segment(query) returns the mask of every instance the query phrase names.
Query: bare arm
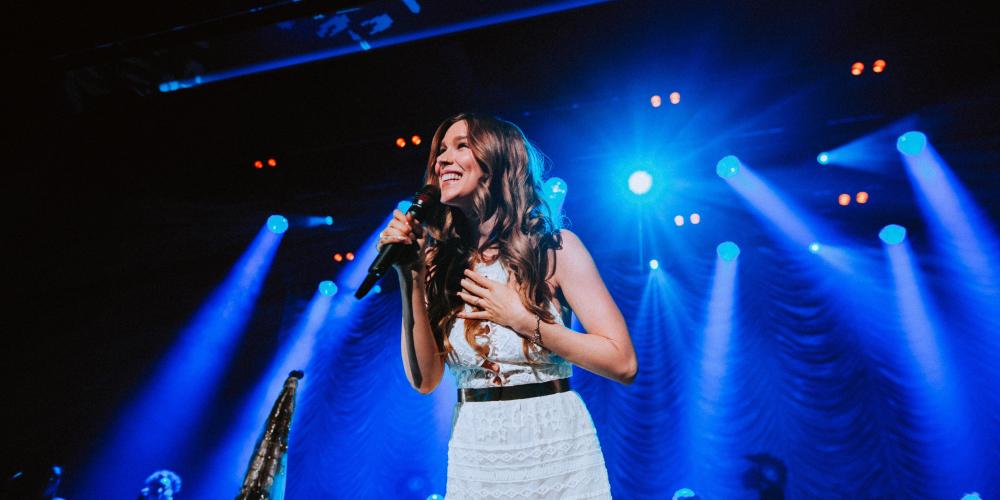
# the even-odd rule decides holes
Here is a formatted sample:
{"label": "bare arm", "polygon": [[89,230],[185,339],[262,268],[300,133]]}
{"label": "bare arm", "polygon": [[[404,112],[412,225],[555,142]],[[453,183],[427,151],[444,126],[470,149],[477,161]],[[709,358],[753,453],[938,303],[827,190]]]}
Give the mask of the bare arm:
{"label": "bare arm", "polygon": [[[424,285],[426,278],[426,257],[420,252],[414,262],[396,266],[400,284],[402,308],[401,343],[401,353],[404,369],[411,386],[423,394],[428,394],[440,383],[444,369],[444,362],[442,356],[438,355],[439,349],[430,324]],[[381,245],[392,243],[416,243],[423,248],[422,228],[409,216],[405,216],[396,209],[393,220],[383,232],[380,241]]]}
{"label": "bare arm", "polygon": [[[624,384],[631,384],[638,370],[637,358],[623,317],[600,276],[591,256],[577,236],[568,230],[563,230],[563,248],[557,251],[555,285],[560,288],[588,334],[583,335],[559,324],[541,322],[539,328],[544,347],[580,367]],[[523,337],[532,338],[538,319],[525,309],[511,284],[495,283],[472,272],[467,272],[463,285],[465,291],[459,294],[465,301],[478,307],[481,311],[459,314],[463,317],[489,320],[508,326]]]}

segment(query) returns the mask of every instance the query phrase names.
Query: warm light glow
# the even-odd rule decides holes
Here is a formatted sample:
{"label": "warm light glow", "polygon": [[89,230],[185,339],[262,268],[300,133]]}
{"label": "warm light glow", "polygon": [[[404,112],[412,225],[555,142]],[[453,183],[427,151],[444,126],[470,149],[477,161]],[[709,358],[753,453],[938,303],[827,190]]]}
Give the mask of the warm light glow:
{"label": "warm light glow", "polygon": [[886,61],[882,59],[878,59],[873,63],[872,67],[872,71],[875,73],[880,73],[884,71],[886,65]]}
{"label": "warm light glow", "polygon": [[420,145],[422,141],[422,138],[418,135],[413,135],[411,138],[411,143],[416,146]]}
{"label": "warm light glow", "polygon": [[857,193],[856,198],[857,203],[862,204],[866,204],[869,199],[869,194],[866,192],[862,191]]}
{"label": "warm light glow", "polygon": [[839,195],[838,200],[839,205],[844,206],[846,206],[850,204],[851,200],[851,196],[848,194],[844,193]]}
{"label": "warm light glow", "polygon": [[333,260],[336,262],[342,262],[343,260],[343,255],[339,253],[335,253],[333,256]]}
{"label": "warm light glow", "polygon": [[680,93],[675,91],[670,94],[669,97],[670,103],[676,105],[680,103],[681,97]]}
{"label": "warm light glow", "polygon": [[351,261],[353,261],[355,256],[354,255],[352,252],[347,252],[345,256],[346,260]]}
{"label": "warm light glow", "polygon": [[406,140],[402,137],[398,137],[400,138],[397,138],[395,143],[397,147],[402,148],[403,148],[407,145]]}
{"label": "warm light glow", "polygon": [[276,167],[277,166],[277,162],[275,158],[269,158],[267,161],[268,166],[272,167]]}
{"label": "warm light glow", "polygon": [[255,160],[253,164],[254,168],[260,169],[263,168],[263,162],[259,160]]}
{"label": "warm light glow", "polygon": [[695,224],[696,225],[700,223],[701,222],[701,218],[700,214],[696,213],[692,213],[689,218],[691,224]]}
{"label": "warm light glow", "polygon": [[674,218],[674,222],[676,226],[682,226],[684,223],[684,217],[681,215],[676,215]]}
{"label": "warm light glow", "polygon": [[650,99],[650,100],[652,107],[657,108],[661,106],[662,102],[661,97],[658,95],[653,95]]}
{"label": "warm light glow", "polygon": [[855,62],[852,66],[851,70],[851,74],[855,76],[857,76],[861,75],[864,69],[864,64],[860,62]]}

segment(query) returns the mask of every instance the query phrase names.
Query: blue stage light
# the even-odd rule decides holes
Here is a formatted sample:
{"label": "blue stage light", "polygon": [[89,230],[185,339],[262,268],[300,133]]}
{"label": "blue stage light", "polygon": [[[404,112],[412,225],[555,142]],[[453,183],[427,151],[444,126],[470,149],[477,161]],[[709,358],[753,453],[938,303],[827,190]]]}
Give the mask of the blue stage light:
{"label": "blue stage light", "polygon": [[648,193],[652,186],[653,180],[651,174],[643,170],[638,170],[631,174],[628,180],[629,189],[636,195],[642,195]]}
{"label": "blue stage light", "polygon": [[741,167],[741,163],[737,156],[729,155],[720,160],[717,164],[716,172],[721,178],[726,179],[733,177],[738,173]]}
{"label": "blue stage light", "polygon": [[674,493],[671,500],[676,500],[684,498],[697,498],[696,493],[692,490],[688,488],[681,488]]}
{"label": "blue stage light", "polygon": [[325,296],[332,297],[337,293],[338,289],[337,285],[333,281],[325,280],[320,283],[318,288],[320,293]]}
{"label": "blue stage light", "polygon": [[736,259],[740,253],[740,249],[737,244],[731,241],[727,241],[717,245],[717,255],[725,261],[732,261]]}
{"label": "blue stage light", "polygon": [[659,263],[657,259],[653,259],[649,261],[649,266],[651,270],[655,270],[659,268]]}
{"label": "blue stage light", "polygon": [[267,220],[267,227],[270,232],[277,234],[282,234],[288,229],[289,225],[288,220],[284,217],[280,215],[271,215]]}
{"label": "blue stage light", "polygon": [[808,247],[809,251],[812,253],[816,254],[820,251],[821,247],[821,245],[817,242],[812,242]]}
{"label": "blue stage light", "polygon": [[906,238],[906,229],[902,226],[894,224],[888,224],[879,233],[879,238],[888,245],[895,245],[900,243]]}
{"label": "blue stage light", "polygon": [[428,500],[444,500],[444,498],[442,495],[438,494],[435,493],[430,495],[425,499]]}
{"label": "blue stage light", "polygon": [[911,131],[905,133],[898,138],[896,146],[899,152],[909,156],[914,156],[923,151],[927,143],[926,135],[918,131]]}
{"label": "blue stage light", "polygon": [[332,216],[327,216],[324,220],[325,224],[329,226],[332,225],[333,225],[334,220]]}
{"label": "blue stage light", "polygon": [[829,163],[830,159],[830,154],[827,152],[821,152],[817,157],[817,159],[818,163],[822,165],[826,165]]}

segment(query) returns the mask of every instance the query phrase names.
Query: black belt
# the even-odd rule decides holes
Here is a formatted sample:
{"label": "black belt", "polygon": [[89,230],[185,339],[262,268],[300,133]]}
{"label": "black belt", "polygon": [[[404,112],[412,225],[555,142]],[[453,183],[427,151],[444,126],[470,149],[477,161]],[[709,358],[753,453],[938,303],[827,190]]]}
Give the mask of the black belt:
{"label": "black belt", "polygon": [[549,395],[569,391],[570,387],[569,378],[537,383],[509,386],[494,387],[477,389],[458,389],[457,396],[459,402],[482,402],[516,400]]}

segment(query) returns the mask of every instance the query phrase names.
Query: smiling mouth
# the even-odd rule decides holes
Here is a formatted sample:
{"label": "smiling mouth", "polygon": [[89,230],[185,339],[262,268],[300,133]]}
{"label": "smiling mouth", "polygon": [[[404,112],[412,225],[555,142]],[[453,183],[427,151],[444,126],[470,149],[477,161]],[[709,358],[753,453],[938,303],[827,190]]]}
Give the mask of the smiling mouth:
{"label": "smiling mouth", "polygon": [[440,179],[442,185],[449,184],[461,180],[462,174],[455,172],[450,172],[442,175]]}

